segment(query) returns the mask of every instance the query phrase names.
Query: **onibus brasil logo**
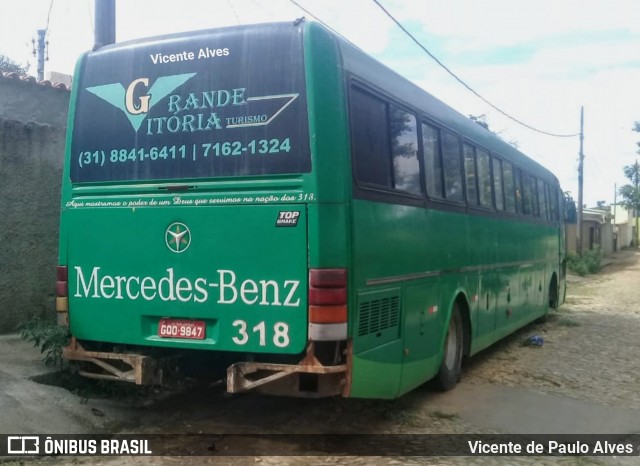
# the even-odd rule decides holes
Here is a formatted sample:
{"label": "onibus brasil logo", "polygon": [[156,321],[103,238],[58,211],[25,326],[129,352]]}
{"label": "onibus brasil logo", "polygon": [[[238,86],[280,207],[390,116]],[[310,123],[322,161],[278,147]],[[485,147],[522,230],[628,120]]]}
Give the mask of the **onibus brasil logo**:
{"label": "onibus brasil logo", "polygon": [[[136,134],[146,120],[146,135],[170,133],[204,131],[268,125],[294,101],[298,98],[299,93],[246,97],[247,89],[243,87],[190,92],[186,94],[172,93],[198,73],[186,73],[159,77],[152,83],[148,76],[135,79],[126,86],[120,83],[116,83],[87,87],[86,90],[123,112]],[[266,114],[254,114],[239,116],[225,116],[218,113],[221,108],[241,108],[255,101],[277,100],[284,102],[275,111],[271,110]],[[168,96],[168,105],[164,114],[148,118],[150,111]]]}

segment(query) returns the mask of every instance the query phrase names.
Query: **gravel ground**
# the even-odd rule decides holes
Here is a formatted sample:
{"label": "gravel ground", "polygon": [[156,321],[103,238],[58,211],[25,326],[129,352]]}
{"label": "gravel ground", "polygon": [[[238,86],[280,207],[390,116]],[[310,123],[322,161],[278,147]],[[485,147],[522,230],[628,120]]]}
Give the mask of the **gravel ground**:
{"label": "gravel ground", "polygon": [[[638,356],[640,333],[640,253],[630,250],[616,254],[599,274],[583,277],[570,275],[566,302],[544,325],[530,326],[474,361],[466,374],[465,380],[475,383],[487,383],[515,386],[537,387],[546,391],[612,406],[640,409],[640,363]],[[521,345],[521,340],[534,333],[541,335],[546,344],[539,350]]]}

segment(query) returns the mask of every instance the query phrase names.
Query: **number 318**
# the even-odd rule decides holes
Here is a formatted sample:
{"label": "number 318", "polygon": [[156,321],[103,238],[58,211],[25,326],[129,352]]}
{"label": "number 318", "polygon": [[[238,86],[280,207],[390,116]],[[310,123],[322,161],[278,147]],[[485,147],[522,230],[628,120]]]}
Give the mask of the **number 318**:
{"label": "number 318", "polygon": [[[283,348],[289,345],[289,325],[283,322],[276,322],[273,327],[273,335],[272,339],[275,346]],[[236,320],[231,324],[237,328],[237,335],[232,338],[233,342],[239,345],[244,345],[249,342],[250,337],[247,331],[247,325],[246,321],[240,320]],[[263,321],[252,327],[252,334],[257,334],[259,339],[259,345],[264,347],[266,344],[267,331],[265,322]]]}

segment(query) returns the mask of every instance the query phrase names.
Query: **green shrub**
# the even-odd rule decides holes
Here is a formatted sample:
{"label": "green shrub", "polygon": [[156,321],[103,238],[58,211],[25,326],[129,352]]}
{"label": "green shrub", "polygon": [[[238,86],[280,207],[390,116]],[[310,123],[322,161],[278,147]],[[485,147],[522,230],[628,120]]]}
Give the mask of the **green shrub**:
{"label": "green shrub", "polygon": [[63,367],[65,362],[62,356],[62,350],[68,343],[70,336],[69,328],[58,326],[54,321],[40,317],[35,317],[19,325],[18,331],[22,339],[31,343],[40,350],[45,365]]}
{"label": "green shrub", "polygon": [[568,268],[573,272],[581,276],[596,273],[600,270],[602,257],[599,247],[594,249],[585,251],[582,256],[573,253],[567,254],[566,260]]}
{"label": "green shrub", "polygon": [[597,273],[600,269],[601,265],[602,255],[600,250],[601,249],[597,248],[592,250],[587,251],[583,254],[583,258],[587,266],[589,273]]}

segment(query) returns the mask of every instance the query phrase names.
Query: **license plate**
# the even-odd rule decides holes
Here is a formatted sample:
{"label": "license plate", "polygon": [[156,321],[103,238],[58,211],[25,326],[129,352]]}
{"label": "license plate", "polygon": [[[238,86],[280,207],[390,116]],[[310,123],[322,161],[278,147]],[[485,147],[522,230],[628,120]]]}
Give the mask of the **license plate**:
{"label": "license plate", "polygon": [[161,319],[158,328],[158,335],[163,338],[173,338],[194,339],[201,340],[205,338],[205,322],[203,321],[180,320],[168,319]]}

